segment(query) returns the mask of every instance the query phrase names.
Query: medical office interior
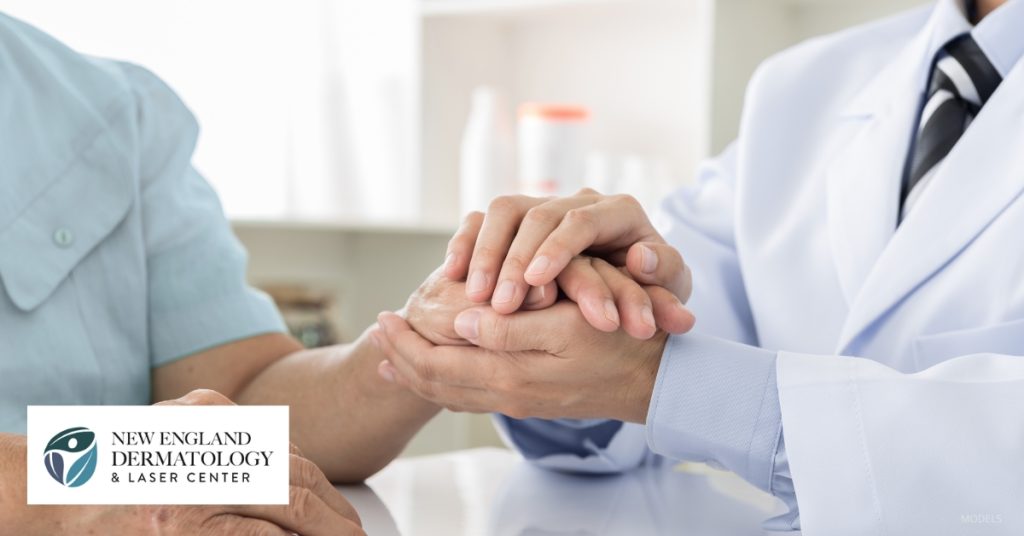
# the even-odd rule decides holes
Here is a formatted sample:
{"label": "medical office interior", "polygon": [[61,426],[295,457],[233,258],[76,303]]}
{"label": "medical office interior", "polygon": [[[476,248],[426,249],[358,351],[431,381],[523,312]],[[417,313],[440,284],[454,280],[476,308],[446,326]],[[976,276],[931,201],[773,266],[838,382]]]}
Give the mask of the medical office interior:
{"label": "medical office interior", "polygon": [[[722,150],[737,134],[746,82],[761,60],[797,42],[921,4],[921,0],[306,0],[296,2],[115,0],[2,0],[1,10],[35,25],[81,52],[140,63],[165,80],[194,112],[202,128],[194,163],[217,191],[235,232],[249,251],[249,281],[274,297],[294,334],[309,347],[353,340],[383,310],[397,310],[426,275],[443,263],[446,244],[467,209],[481,207],[489,193],[532,192],[528,171],[537,144],[565,144],[573,162],[556,164],[581,173],[554,186],[565,194],[587,185],[605,193],[630,193],[653,214],[660,196],[692,181],[699,161]],[[429,455],[480,447],[505,448],[487,416],[444,412],[417,434],[402,457]],[[556,125],[556,133],[530,131],[530,121],[551,122],[552,113],[572,116]]]}

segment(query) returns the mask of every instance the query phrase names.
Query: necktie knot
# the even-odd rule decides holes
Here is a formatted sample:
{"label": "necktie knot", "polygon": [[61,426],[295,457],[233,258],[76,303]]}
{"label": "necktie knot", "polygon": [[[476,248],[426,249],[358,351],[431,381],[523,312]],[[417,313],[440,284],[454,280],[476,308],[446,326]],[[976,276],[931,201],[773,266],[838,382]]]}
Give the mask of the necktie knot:
{"label": "necktie knot", "polygon": [[986,56],[984,52],[968,32],[949,41],[939,53],[933,65],[927,94],[918,125],[917,134],[901,192],[901,219],[911,207],[922,189],[1001,82],[1002,78]]}
{"label": "necktie knot", "polygon": [[953,39],[943,47],[934,65],[928,93],[929,100],[941,91],[947,91],[979,108],[989,99],[1001,82],[1002,77],[988,59],[984,52],[968,32]]}

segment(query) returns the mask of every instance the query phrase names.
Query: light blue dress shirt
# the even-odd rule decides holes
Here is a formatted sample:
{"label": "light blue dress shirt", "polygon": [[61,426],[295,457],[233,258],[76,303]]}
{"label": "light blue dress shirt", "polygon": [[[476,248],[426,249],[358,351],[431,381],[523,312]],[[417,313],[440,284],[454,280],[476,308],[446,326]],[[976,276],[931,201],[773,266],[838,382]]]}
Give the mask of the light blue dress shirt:
{"label": "light blue dress shirt", "polygon": [[262,333],[284,330],[282,321],[272,301],[245,283],[246,253],[230,231],[215,193],[190,164],[198,132],[197,122],[175,94],[151,73],[134,65],[84,57],[24,23],[0,14],[0,112],[4,132],[0,146],[0,431],[24,433],[27,404],[150,404],[150,370],[210,347]]}
{"label": "light blue dress shirt", "polygon": [[[563,421],[516,420],[497,415],[499,428],[509,442],[538,464],[562,470],[605,472],[621,471],[662,456],[674,459],[707,462],[733,471],[751,483],[778,496],[788,507],[788,512],[765,523],[769,530],[792,530],[800,528],[796,497],[785,448],[775,368],[776,352],[757,347],[752,322],[748,319],[737,329],[721,326],[718,331],[735,331],[744,344],[697,333],[670,337],[663,354],[644,431],[648,448],[646,455],[636,456],[626,437],[637,425],[606,421]],[[969,31],[1004,78],[1024,54],[1024,0],[1011,0],[972,28],[961,6],[950,0],[941,0],[936,7],[937,23],[931,39],[932,58],[953,37]],[[684,191],[678,196],[685,201],[666,203],[665,216],[689,228],[689,233],[715,248],[733,247],[728,224],[706,219],[699,211],[687,212],[692,204],[686,201],[706,194]],[[731,289],[738,319],[750,314],[743,289]],[[698,253],[683,251],[690,262],[699,264]],[[700,284],[716,284],[716,280],[695,281],[695,296]]]}

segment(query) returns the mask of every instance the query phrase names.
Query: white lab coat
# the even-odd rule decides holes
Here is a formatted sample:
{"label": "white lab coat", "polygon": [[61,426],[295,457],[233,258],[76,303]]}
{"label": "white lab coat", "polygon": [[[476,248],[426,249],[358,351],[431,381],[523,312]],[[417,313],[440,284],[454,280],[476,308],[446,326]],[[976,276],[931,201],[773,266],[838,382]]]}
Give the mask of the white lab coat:
{"label": "white lab coat", "polygon": [[[703,333],[778,351],[777,374],[786,449],[805,536],[875,535],[1024,534],[1024,198],[1024,62],[1018,62],[950,154],[900,226],[897,221],[901,176],[935,44],[932,9],[926,8],[805,43],[765,61],[750,81],[738,142],[701,169],[698,187],[681,190],[667,200],[657,223],[668,241],[678,248],[693,270],[694,294],[690,302]],[[536,460],[542,465],[582,471],[617,471],[633,466],[650,456],[641,426],[628,424],[591,458],[559,453]],[[509,437],[508,423],[499,420],[499,428]]]}
{"label": "white lab coat", "polygon": [[661,223],[666,236],[693,265],[695,294],[692,305],[705,332],[779,351],[777,372],[786,448],[805,535],[1024,534],[1024,198],[1024,61],[1014,68],[950,154],[909,215],[896,229],[900,180],[929,64],[931,9],[925,9],[802,44],[767,61],[751,80],[738,142],[703,171],[698,193],[681,193],[669,201]]}

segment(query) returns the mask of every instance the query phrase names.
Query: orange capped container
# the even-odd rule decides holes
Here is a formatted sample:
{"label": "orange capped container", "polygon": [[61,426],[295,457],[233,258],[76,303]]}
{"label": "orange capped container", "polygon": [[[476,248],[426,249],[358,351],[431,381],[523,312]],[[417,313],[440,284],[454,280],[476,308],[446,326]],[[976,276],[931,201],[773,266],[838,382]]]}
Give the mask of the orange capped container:
{"label": "orange capped container", "polygon": [[519,176],[520,191],[527,195],[542,197],[568,195],[582,187],[587,149],[587,129],[590,113],[586,107],[570,104],[550,104],[529,102],[521,105],[518,111],[519,122],[518,126]]}

